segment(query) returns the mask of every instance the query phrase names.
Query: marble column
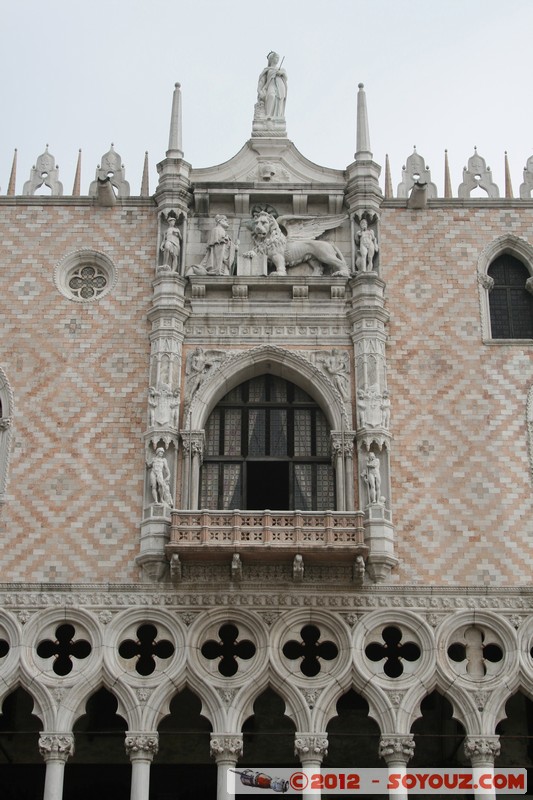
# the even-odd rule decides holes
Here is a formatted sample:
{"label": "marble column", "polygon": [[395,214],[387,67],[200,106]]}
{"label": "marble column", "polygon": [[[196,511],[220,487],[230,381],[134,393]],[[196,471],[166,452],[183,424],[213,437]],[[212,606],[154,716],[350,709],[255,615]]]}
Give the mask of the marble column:
{"label": "marble column", "polygon": [[[464,748],[465,754],[471,761],[474,783],[478,783],[476,776],[482,774],[494,774],[494,760],[500,753],[500,747],[499,736],[495,735],[493,736],[467,736],[465,741]],[[495,790],[489,791],[485,790],[482,792],[478,791],[473,793],[476,800],[495,800],[496,794]]]}
{"label": "marble column", "polygon": [[222,733],[212,733],[210,740],[210,748],[211,756],[215,758],[217,765],[217,800],[234,800],[234,794],[228,792],[227,783],[227,774],[229,769],[235,769],[237,764],[238,759],[242,756],[243,750],[243,741],[242,734]]}
{"label": "marble column", "polygon": [[158,752],[158,732],[133,732],[127,731],[125,741],[125,750],[130,759],[132,767],[131,774],[131,783],[130,800],[149,800],[150,776],[150,768],[153,758]]}
{"label": "marble column", "polygon": [[[389,773],[405,775],[406,773],[407,764],[414,754],[415,743],[411,734],[406,734],[402,735],[394,734],[389,735],[385,734],[381,738],[379,746],[379,756],[386,761]],[[408,796],[407,790],[393,794],[394,800],[407,800]]]}
{"label": "marble column", "polygon": [[46,770],[43,800],[62,800],[64,775],[64,770],[67,759],[74,753],[74,736],[70,733],[59,733],[43,732],[39,738],[39,751],[46,764]]}
{"label": "marble column", "polygon": [[[300,760],[302,768],[308,775],[320,772],[323,758],[328,754],[328,742],[327,733],[295,732],[295,754]],[[304,790],[301,795],[302,800],[316,800],[321,797],[315,790],[312,792]]]}

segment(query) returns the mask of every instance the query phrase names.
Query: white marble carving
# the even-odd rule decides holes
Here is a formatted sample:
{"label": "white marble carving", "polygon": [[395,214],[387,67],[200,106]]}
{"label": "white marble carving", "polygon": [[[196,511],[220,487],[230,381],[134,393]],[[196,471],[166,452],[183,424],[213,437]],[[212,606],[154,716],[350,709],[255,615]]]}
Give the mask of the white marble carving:
{"label": "white marble carving", "polygon": [[426,187],[425,194],[427,198],[437,198],[437,188],[435,184],[431,182],[431,173],[429,167],[426,167],[424,158],[418,154],[415,147],[413,152],[407,159],[406,164],[402,169],[402,181],[398,186],[397,195],[400,199],[408,197],[410,191],[416,186],[420,187],[422,186]]}
{"label": "white marble carving", "polygon": [[165,451],[162,447],[157,449],[154,458],[147,464],[150,470],[150,485],[154,504],[163,504],[173,508],[173,501],[170,489],[170,481],[171,475],[167,460],[165,456]]}
{"label": "white marble carving", "polygon": [[349,400],[350,396],[349,369],[349,357],[347,352],[339,349],[333,349],[332,351],[317,355],[316,362],[330,378],[339,391],[340,394],[344,401]]}
{"label": "white marble carving", "polygon": [[206,252],[202,262],[198,265],[192,265],[189,269],[187,274],[206,275],[228,275],[232,274],[235,259],[237,250],[237,246],[228,233],[229,223],[226,215],[216,215],[214,222],[214,226],[209,236]]}
{"label": "white marble carving", "polygon": [[55,157],[48,152],[48,143],[44,153],[37,158],[35,166],[33,166],[30,175],[30,179],[23,185],[23,195],[34,195],[37,190],[44,185],[48,187],[51,191],[51,196],[60,196],[64,193],[62,184],[59,180],[59,168],[55,163]]}
{"label": "white marble carving", "polygon": [[520,186],[519,190],[521,199],[531,199],[533,188],[533,155],[528,158],[523,173],[523,182]]}
{"label": "white marble carving", "polygon": [[177,220],[174,216],[169,216],[167,220],[168,226],[162,237],[162,241],[160,246],[160,250],[162,254],[162,262],[160,269],[177,272],[179,271],[181,249],[182,235],[178,227]]}
{"label": "white marble carving", "polygon": [[363,218],[360,223],[360,228],[355,234],[355,242],[357,250],[356,261],[357,270],[363,272],[372,271],[374,267],[373,262],[376,255],[379,249],[378,243],[375,235],[373,231],[369,229],[367,220]]}
{"label": "white marble carving", "polygon": [[120,155],[115,152],[113,143],[111,145],[110,150],[102,156],[101,163],[96,170],[95,180],[90,184],[89,191],[89,196],[96,196],[98,193],[98,183],[108,182],[115,188],[117,197],[129,197],[130,193],[130,187],[125,178],[125,172]]}
{"label": "white marble carving", "polygon": [[492,174],[490,168],[486,166],[486,161],[477,152],[477,148],[474,148],[474,155],[469,158],[468,162],[468,166],[463,169],[463,181],[458,188],[458,197],[462,199],[469,198],[472,191],[479,187],[485,191],[489,197],[499,198],[499,189],[492,179]]}
{"label": "white marble carving", "polygon": [[381,497],[381,484],[380,461],[376,454],[371,451],[367,457],[365,469],[361,473],[363,480],[366,485],[368,493],[368,501],[370,505],[384,502],[384,498]]}
{"label": "white marble carving", "polygon": [[[326,231],[338,227],[346,218],[345,214],[326,217],[311,217],[283,216],[276,219],[272,214],[262,211],[250,222],[254,249],[244,254],[252,258],[257,252],[265,254],[274,266],[276,275],[286,275],[288,268],[308,263],[312,269],[312,275],[322,275],[325,267],[329,267],[332,276],[349,276],[350,272],[342,254],[336,245],[328,241],[317,241],[316,238]],[[287,237],[281,230],[280,223],[288,229]]]}
{"label": "white marble carving", "polygon": [[172,390],[168,384],[161,383],[154,387],[149,387],[149,427],[160,427],[169,426],[177,428],[178,426],[180,395],[178,390]]}
{"label": "white marble carving", "polygon": [[221,350],[207,350],[197,347],[193,352],[188,354],[186,365],[186,376],[185,399],[186,404],[190,403],[193,397],[201,385],[220,365],[226,357],[227,353]]}
{"label": "white marble carving", "polygon": [[278,136],[286,137],[285,118],[285,109],[287,93],[287,75],[279,61],[279,55],[272,50],[267,56],[268,64],[262,71],[259,77],[257,89],[257,101],[255,105],[252,136],[261,136],[265,137]]}

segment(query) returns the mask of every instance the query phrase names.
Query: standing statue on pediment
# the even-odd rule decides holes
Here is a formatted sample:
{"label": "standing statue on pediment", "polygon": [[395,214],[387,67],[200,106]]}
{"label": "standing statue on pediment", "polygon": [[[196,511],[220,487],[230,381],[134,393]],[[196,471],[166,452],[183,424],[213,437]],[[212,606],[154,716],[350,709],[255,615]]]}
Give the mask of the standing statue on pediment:
{"label": "standing statue on pediment", "polygon": [[173,507],[173,501],[170,489],[170,480],[171,476],[166,457],[164,448],[161,447],[156,450],[155,456],[152,461],[148,465],[150,469],[150,484],[154,503],[160,503]]}
{"label": "standing statue on pediment", "polygon": [[287,93],[287,75],[281,64],[278,68],[279,55],[272,50],[267,57],[268,61],[268,65],[261,73],[259,78],[257,91],[258,101],[263,103],[265,116],[268,119],[283,119],[285,116],[285,109]]}
{"label": "standing statue on pediment", "polygon": [[214,226],[209,235],[206,252],[201,264],[191,266],[187,274],[208,275],[213,275],[222,276],[231,274],[236,254],[237,247],[228,233],[229,223],[226,215],[216,215],[214,222]]}
{"label": "standing statue on pediment", "polygon": [[373,270],[373,262],[375,255],[379,249],[377,241],[374,232],[368,228],[368,223],[366,219],[362,219],[360,223],[360,229],[355,234],[355,242],[358,252],[356,259],[356,266],[359,271],[364,272],[369,272]]}
{"label": "standing statue on pediment", "polygon": [[362,477],[367,487],[369,500],[369,504],[373,504],[381,502],[382,498],[380,497],[381,485],[380,462],[378,457],[372,452],[367,455],[366,468],[362,473]]}

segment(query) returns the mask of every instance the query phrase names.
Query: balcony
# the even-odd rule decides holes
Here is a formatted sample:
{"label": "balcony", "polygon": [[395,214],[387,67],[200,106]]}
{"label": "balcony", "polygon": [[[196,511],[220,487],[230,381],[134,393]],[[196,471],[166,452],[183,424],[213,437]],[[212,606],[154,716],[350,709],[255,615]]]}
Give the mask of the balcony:
{"label": "balcony", "polygon": [[297,554],[302,555],[306,563],[352,563],[357,556],[367,557],[368,548],[364,543],[363,512],[326,512],[240,511],[192,511],[172,510],[170,540],[165,549],[169,560],[175,553],[182,558],[210,561],[231,559],[233,553],[238,553],[243,557],[268,563],[292,559]]}

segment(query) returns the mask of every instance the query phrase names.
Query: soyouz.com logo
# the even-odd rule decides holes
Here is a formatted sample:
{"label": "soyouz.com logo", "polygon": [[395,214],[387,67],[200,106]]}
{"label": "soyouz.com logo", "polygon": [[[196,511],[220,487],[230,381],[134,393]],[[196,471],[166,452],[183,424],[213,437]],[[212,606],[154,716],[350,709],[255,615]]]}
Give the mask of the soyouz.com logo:
{"label": "soyouz.com logo", "polygon": [[424,768],[400,771],[393,769],[324,769],[320,771],[305,769],[296,770],[288,768],[272,769],[247,768],[243,769],[229,769],[227,773],[227,788],[229,793],[264,795],[271,794],[318,794],[325,791],[331,794],[361,795],[391,793],[403,794],[407,791],[413,794],[455,794],[465,792],[481,794],[492,794],[496,791],[507,794],[525,794],[527,789],[527,769],[489,769],[485,768],[463,769],[438,769]]}

